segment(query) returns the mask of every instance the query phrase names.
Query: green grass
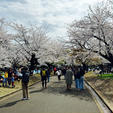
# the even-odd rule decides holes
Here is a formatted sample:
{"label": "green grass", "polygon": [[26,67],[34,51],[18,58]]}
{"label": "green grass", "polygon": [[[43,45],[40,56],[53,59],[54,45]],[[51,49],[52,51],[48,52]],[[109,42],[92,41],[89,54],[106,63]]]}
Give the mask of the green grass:
{"label": "green grass", "polygon": [[113,74],[99,74],[98,77],[104,79],[111,79],[109,78],[113,79]]}

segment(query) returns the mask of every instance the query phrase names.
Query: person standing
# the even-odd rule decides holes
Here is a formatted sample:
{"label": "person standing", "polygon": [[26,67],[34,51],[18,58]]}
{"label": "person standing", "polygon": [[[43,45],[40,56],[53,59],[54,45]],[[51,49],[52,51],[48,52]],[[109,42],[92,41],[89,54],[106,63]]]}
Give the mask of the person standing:
{"label": "person standing", "polygon": [[5,79],[5,87],[7,87],[8,77],[8,71],[6,70],[4,75]]}
{"label": "person standing", "polygon": [[8,72],[8,84],[10,88],[12,78],[12,74],[13,72],[11,67]]}
{"label": "person standing", "polygon": [[44,68],[42,68],[41,72],[41,76],[42,86],[43,88],[47,88],[47,84],[46,79],[47,81],[47,76],[46,69]]}
{"label": "person standing", "polygon": [[16,87],[15,86],[14,82],[15,80],[14,76],[16,75],[13,73],[12,72],[12,76],[11,80],[12,84],[12,88]]}
{"label": "person standing", "polygon": [[67,90],[70,90],[71,88],[72,83],[72,79],[73,73],[70,66],[68,66],[65,77],[67,88]]}
{"label": "person standing", "polygon": [[21,74],[22,72],[22,84],[23,98],[21,99],[25,100],[28,100],[29,99],[28,92],[28,86],[30,73],[28,68],[27,67],[23,67]]}
{"label": "person standing", "polygon": [[3,79],[2,86],[5,87],[5,75],[4,70],[1,74],[1,75]]}
{"label": "person standing", "polygon": [[54,70],[54,75],[55,75],[57,70],[55,66],[53,70]]}

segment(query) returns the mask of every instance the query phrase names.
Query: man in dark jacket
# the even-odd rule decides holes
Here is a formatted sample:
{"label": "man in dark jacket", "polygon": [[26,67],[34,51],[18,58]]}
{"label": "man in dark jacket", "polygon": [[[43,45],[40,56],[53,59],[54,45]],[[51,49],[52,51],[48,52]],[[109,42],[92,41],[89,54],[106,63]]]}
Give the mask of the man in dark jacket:
{"label": "man in dark jacket", "polygon": [[82,67],[80,67],[80,77],[79,84],[80,90],[83,90],[84,88],[84,79],[85,69]]}
{"label": "man in dark jacket", "polygon": [[47,77],[47,72],[45,68],[42,68],[41,72],[41,76],[42,86],[43,88],[47,88],[47,81],[46,83]]}
{"label": "man in dark jacket", "polygon": [[27,67],[24,67],[22,70],[22,84],[23,96],[23,100],[25,100],[29,99],[28,94],[28,89],[29,77],[30,73]]}

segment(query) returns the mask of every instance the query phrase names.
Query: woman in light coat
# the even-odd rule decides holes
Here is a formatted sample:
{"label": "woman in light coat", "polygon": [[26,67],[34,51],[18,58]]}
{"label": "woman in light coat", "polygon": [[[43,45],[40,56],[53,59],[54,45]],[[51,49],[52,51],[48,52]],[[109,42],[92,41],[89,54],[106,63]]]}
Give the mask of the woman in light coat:
{"label": "woman in light coat", "polygon": [[67,87],[67,91],[68,90],[70,89],[72,84],[72,79],[73,73],[70,66],[69,68],[68,66],[68,68],[66,72],[65,78]]}

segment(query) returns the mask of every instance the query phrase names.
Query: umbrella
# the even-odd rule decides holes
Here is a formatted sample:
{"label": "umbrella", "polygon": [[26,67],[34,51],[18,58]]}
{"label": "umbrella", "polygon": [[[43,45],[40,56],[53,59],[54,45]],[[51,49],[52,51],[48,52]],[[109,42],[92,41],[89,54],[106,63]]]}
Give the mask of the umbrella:
{"label": "umbrella", "polygon": [[44,68],[48,68],[48,65],[46,64],[42,64],[41,67]]}

